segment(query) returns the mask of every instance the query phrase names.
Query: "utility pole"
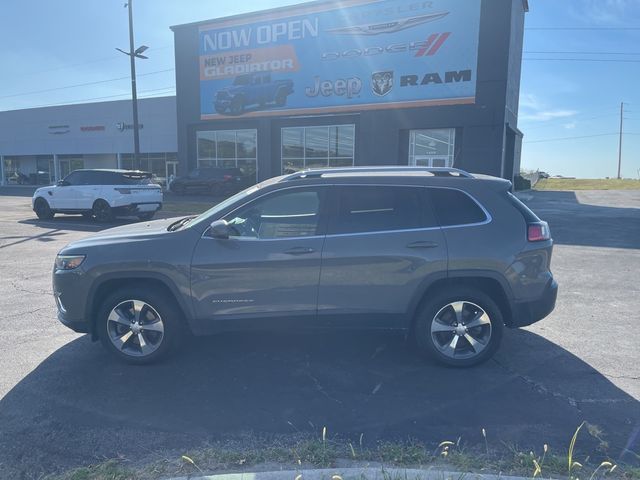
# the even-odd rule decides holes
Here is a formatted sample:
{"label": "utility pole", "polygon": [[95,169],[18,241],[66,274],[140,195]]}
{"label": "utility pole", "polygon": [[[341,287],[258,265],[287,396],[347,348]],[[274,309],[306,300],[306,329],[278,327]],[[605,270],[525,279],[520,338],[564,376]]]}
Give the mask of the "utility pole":
{"label": "utility pole", "polygon": [[129,37],[130,43],[129,53],[118,48],[115,49],[129,56],[130,60],[132,95],[133,119],[134,149],[134,160],[133,164],[134,168],[138,169],[140,168],[139,157],[139,127],[138,116],[137,93],[136,81],[135,62],[135,58],[147,59],[147,57],[141,54],[149,48],[144,45],[134,50],[133,16],[132,9],[132,0],[130,0],[123,6],[128,7]]}
{"label": "utility pole", "polygon": [[133,118],[134,150],[134,161],[133,163],[136,169],[140,170],[139,155],[139,129],[138,116],[137,95],[136,76],[135,67],[134,42],[133,21],[132,6],[133,0],[128,0],[128,14],[130,45],[130,55],[132,94]]}
{"label": "utility pole", "polygon": [[622,149],[623,127],[623,107],[625,103],[621,102],[620,107],[620,115],[619,138],[619,142],[618,163],[617,178],[621,180],[621,169]]}

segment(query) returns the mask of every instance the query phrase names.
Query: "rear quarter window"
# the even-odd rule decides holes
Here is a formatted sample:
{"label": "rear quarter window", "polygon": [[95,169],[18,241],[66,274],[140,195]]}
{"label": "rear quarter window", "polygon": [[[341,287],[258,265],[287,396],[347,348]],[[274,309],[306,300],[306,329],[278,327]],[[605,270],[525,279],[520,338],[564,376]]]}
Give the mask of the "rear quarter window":
{"label": "rear quarter window", "polygon": [[540,222],[540,220],[535,213],[534,213],[521,201],[514,195],[510,192],[506,191],[505,194],[508,202],[518,210],[522,215],[527,223],[533,223]]}
{"label": "rear quarter window", "polygon": [[441,226],[445,226],[466,225],[470,224],[481,223],[487,220],[487,216],[481,207],[467,194],[459,190],[447,188],[429,188],[428,191],[437,217]]}

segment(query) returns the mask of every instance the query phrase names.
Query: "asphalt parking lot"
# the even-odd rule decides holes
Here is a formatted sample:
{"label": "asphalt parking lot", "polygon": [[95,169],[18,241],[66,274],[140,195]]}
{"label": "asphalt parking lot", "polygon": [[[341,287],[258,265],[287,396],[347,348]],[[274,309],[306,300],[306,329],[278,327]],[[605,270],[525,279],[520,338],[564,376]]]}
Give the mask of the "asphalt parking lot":
{"label": "asphalt parking lot", "polygon": [[35,219],[27,197],[0,195],[0,428],[0,478],[36,478],[45,473],[115,457],[142,458],[157,450],[186,450],[210,440],[239,438],[247,432],[268,437],[302,432],[318,435],[324,425],[331,434],[357,439],[362,433],[365,442],[414,438],[433,444],[461,437],[471,444],[480,442],[483,427],[493,445],[502,442],[540,449],[545,442],[553,449],[565,449],[576,426],[585,420],[601,428],[612,458],[622,458],[626,449],[640,453],[640,191],[535,192],[525,197],[529,205],[550,224],[556,244],[552,266],[560,287],[557,309],[545,320],[525,329],[507,332],[496,359],[474,369],[458,370],[441,367],[417,357],[401,337],[378,334],[230,334],[193,340],[180,356],[160,365],[133,367],[114,362],[98,344],[57,324],[49,279],[54,256],[61,247],[102,227],[75,217],[44,222]]}

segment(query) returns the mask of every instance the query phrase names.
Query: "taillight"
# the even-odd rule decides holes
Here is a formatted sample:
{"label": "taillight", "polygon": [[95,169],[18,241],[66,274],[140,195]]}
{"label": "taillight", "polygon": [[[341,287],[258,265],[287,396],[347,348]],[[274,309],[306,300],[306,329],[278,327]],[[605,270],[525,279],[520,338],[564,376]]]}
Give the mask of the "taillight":
{"label": "taillight", "polygon": [[529,242],[545,241],[550,239],[550,231],[547,223],[542,221],[540,222],[530,223],[528,224],[527,237]]}
{"label": "taillight", "polygon": [[131,189],[129,188],[115,188],[115,190],[122,194],[131,194]]}
{"label": "taillight", "polygon": [[223,178],[224,181],[229,181],[234,177],[231,175],[224,175]]}

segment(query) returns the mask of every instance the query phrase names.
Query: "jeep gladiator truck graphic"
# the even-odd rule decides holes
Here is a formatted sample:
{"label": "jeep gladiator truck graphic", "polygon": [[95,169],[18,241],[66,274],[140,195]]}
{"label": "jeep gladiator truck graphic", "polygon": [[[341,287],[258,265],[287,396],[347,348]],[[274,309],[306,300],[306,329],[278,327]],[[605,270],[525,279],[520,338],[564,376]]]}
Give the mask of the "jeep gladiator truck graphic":
{"label": "jeep gladiator truck graphic", "polygon": [[286,105],[287,98],[293,91],[293,83],[291,79],[277,80],[272,80],[270,72],[258,72],[249,74],[242,75],[235,78],[232,85],[224,88],[216,92],[214,103],[215,109],[219,114],[241,115],[247,107],[256,105],[261,109],[265,109],[268,103],[279,108]]}

